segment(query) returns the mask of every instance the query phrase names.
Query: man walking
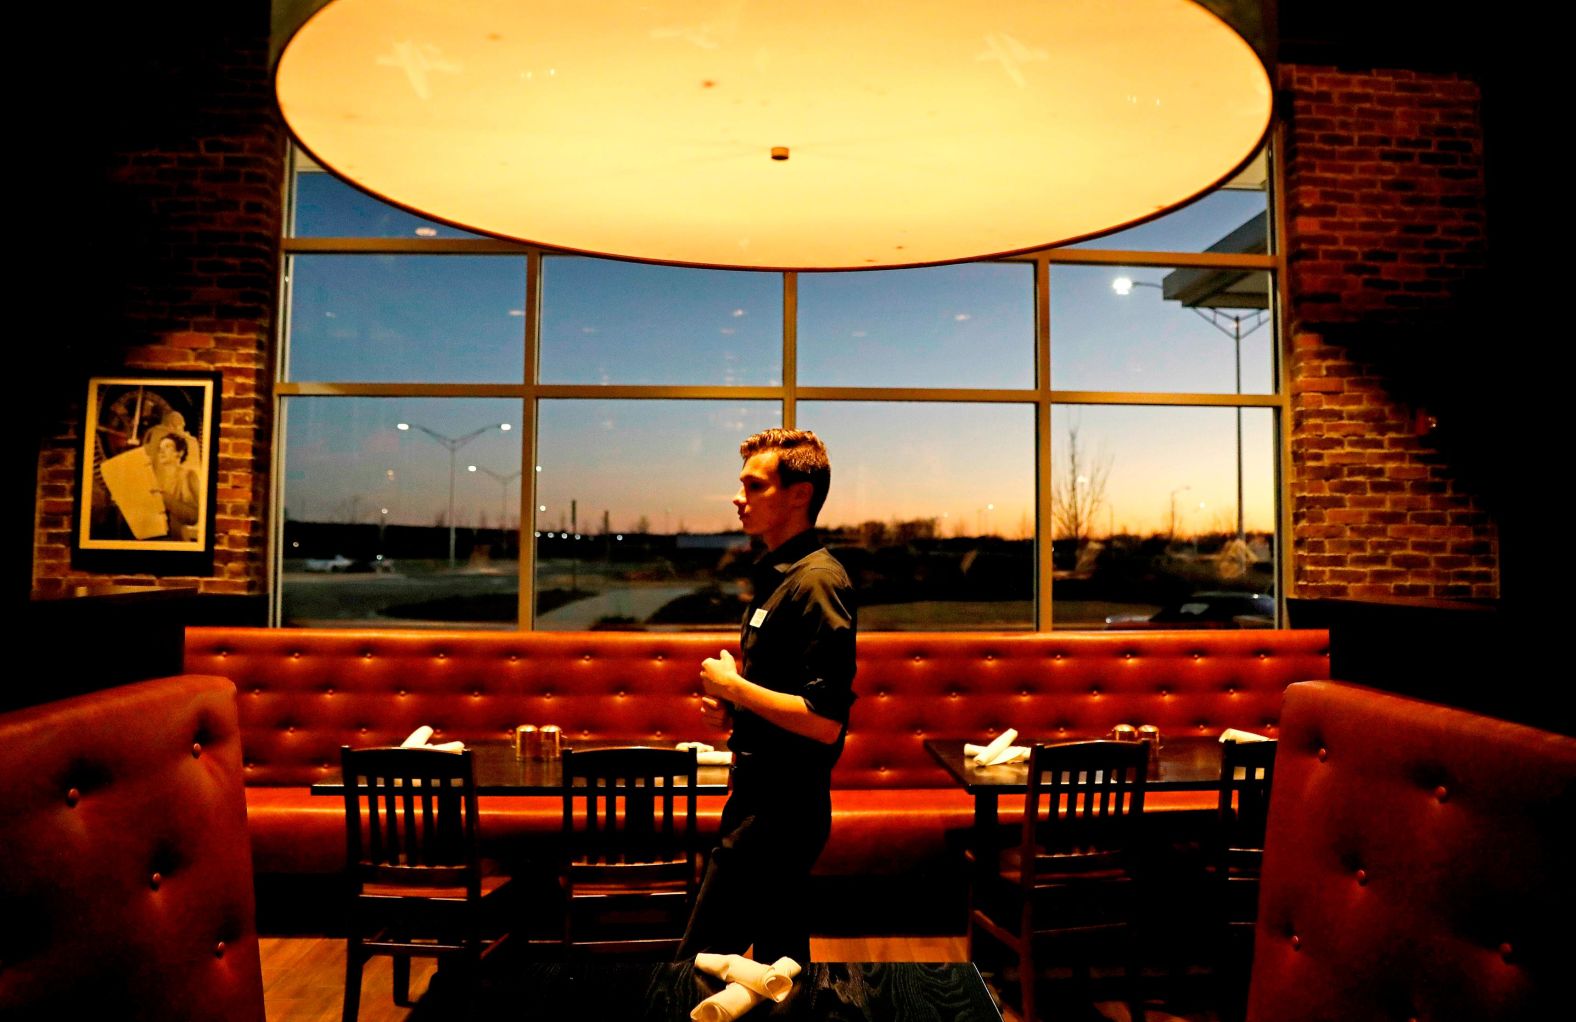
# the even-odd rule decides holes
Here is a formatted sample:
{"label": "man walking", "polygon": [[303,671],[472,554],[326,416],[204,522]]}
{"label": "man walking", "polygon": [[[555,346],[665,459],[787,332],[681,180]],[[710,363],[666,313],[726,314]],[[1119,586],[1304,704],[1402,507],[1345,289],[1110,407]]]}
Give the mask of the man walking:
{"label": "man walking", "polygon": [[810,431],[770,429],[748,438],[739,448],[744,464],[734,502],[744,532],[760,541],[766,552],[752,566],[753,595],[742,624],[740,663],[725,650],[701,663],[702,713],[712,725],[733,727],[729,745],[735,756],[731,793],[722,815],[719,846],[714,849],[679,952],[681,959],[702,952],[741,954],[753,945],[756,961],[771,962],[785,955],[804,965],[809,961],[808,919],[805,913],[809,874],[831,830],[830,773],[840,754],[854,692],[856,622],[852,585],[844,569],[817,540],[813,526],[830,488],[830,466],[824,443]]}

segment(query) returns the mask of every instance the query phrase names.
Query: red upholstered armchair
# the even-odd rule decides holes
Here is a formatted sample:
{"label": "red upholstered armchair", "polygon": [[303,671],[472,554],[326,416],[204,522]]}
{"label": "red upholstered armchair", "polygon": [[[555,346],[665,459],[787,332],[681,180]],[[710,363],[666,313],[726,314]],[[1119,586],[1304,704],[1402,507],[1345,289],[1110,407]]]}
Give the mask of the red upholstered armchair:
{"label": "red upholstered armchair", "polygon": [[0,1018],[100,1018],[229,1022],[262,1021],[264,1013],[234,685],[220,677],[185,676],[137,683],[0,715]]}
{"label": "red upholstered armchair", "polygon": [[1548,1010],[1571,965],[1572,844],[1568,836],[1576,806],[1576,739],[1352,685],[1310,681],[1287,688],[1266,839],[1248,1019],[1269,1022],[1397,1020],[1501,1020],[1562,1017]]}

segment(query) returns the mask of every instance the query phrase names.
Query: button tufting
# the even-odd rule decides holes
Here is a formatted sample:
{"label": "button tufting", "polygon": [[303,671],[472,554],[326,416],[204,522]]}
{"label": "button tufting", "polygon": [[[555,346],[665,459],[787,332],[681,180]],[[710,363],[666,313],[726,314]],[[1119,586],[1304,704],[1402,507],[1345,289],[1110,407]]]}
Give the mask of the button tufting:
{"label": "button tufting", "polygon": [[397,691],[397,696],[403,697],[407,695],[407,689],[402,688]]}
{"label": "button tufting", "polygon": [[1328,760],[1328,750],[1324,747],[1320,747],[1317,751],[1317,757],[1322,763]]}
{"label": "button tufting", "polygon": [[163,878],[159,872],[153,872],[150,877],[149,883],[151,889],[156,890],[160,888]]}
{"label": "button tufting", "polygon": [[370,649],[362,650],[362,657],[365,659],[370,659],[373,657],[373,653]]}
{"label": "button tufting", "polygon": [[225,952],[226,947],[224,941],[220,941],[216,943],[215,952],[215,956],[222,958]]}
{"label": "button tufting", "polygon": [[437,660],[446,660],[449,654],[445,651],[440,651],[435,654]]}
{"label": "button tufting", "polygon": [[79,803],[81,796],[80,790],[74,787],[69,789],[66,795],[66,802],[69,807],[74,807]]}
{"label": "button tufting", "polygon": [[331,686],[324,688],[324,695],[331,696],[335,694],[335,689]]}
{"label": "button tufting", "polygon": [[471,693],[472,698],[478,698],[482,695],[479,689],[473,689]]}
{"label": "button tufting", "polygon": [[1293,934],[1290,939],[1291,948],[1295,951],[1300,950],[1301,943],[1299,935]]}
{"label": "button tufting", "polygon": [[1366,886],[1369,878],[1366,870],[1360,868],[1356,870],[1355,875],[1356,880],[1359,886]]}
{"label": "button tufting", "polygon": [[509,662],[513,663],[518,662],[519,658],[518,654],[510,654],[508,658]]}
{"label": "button tufting", "polygon": [[201,744],[194,742],[191,751],[194,759],[200,757],[202,750]]}
{"label": "button tufting", "polygon": [[1089,694],[1093,697],[1098,697],[1100,694],[1100,690],[1097,688],[1091,688]]}
{"label": "button tufting", "polygon": [[1130,660],[1134,659],[1134,653],[1130,651],[1123,653],[1123,660]]}
{"label": "button tufting", "polygon": [[919,654],[915,654],[912,658],[913,662],[918,663],[923,662],[923,657]]}
{"label": "button tufting", "polygon": [[1444,802],[1448,801],[1448,791],[1446,787],[1442,785],[1435,787],[1434,794],[1435,798],[1440,802]]}
{"label": "button tufting", "polygon": [[1056,653],[1053,657],[1053,661],[1060,661],[1064,659],[1064,654],[1060,653]]}
{"label": "button tufting", "polygon": [[297,651],[293,651],[289,654],[292,659],[301,659],[302,654],[298,649]]}
{"label": "button tufting", "polygon": [[1513,954],[1513,946],[1508,942],[1499,944],[1498,951],[1502,959],[1507,962],[1511,961]]}

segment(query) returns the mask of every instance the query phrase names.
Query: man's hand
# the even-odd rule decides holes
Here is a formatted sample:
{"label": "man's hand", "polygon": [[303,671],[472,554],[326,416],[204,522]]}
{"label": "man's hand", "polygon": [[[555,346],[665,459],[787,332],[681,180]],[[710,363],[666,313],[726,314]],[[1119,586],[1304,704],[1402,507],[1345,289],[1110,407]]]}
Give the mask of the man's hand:
{"label": "man's hand", "polygon": [[731,725],[731,712],[728,704],[709,696],[701,696],[701,714],[705,722],[710,726],[721,729],[728,729]]}
{"label": "man's hand", "polygon": [[720,700],[734,701],[734,694],[738,684],[742,679],[737,671],[735,662],[728,650],[721,650],[717,658],[708,658],[703,660],[700,675],[705,694]]}

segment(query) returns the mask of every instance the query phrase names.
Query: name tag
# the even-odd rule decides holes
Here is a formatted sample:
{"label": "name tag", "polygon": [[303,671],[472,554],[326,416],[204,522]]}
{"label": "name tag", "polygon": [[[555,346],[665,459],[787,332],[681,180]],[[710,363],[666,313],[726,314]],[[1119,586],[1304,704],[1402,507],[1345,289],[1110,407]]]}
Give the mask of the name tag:
{"label": "name tag", "polygon": [[749,626],[753,628],[758,628],[763,624],[767,616],[767,610],[763,607],[757,609],[752,616],[749,622]]}

